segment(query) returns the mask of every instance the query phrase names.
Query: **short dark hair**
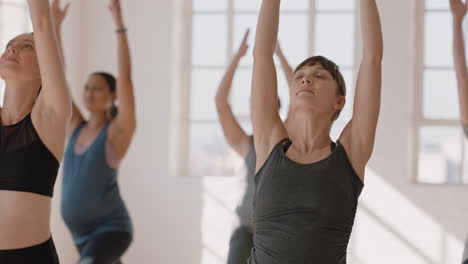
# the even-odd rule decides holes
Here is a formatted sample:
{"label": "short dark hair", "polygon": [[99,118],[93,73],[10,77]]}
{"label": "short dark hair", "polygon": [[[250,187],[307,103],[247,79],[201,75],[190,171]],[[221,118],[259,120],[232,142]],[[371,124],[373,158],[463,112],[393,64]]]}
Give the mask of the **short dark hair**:
{"label": "short dark hair", "polygon": [[[297,66],[294,72],[295,73],[304,67],[309,66],[313,66],[318,64],[324,68],[328,72],[332,75],[333,79],[337,82],[337,94],[342,96],[346,96],[346,84],[343,76],[340,71],[339,66],[332,61],[322,56],[314,56],[307,59]],[[333,116],[332,121],[337,120],[342,110],[338,110]]]}

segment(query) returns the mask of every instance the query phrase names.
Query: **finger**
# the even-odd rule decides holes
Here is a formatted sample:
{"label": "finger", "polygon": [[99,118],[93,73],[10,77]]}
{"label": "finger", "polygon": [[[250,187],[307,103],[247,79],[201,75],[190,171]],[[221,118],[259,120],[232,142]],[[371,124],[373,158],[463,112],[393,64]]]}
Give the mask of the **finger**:
{"label": "finger", "polygon": [[247,29],[244,35],[243,40],[242,42],[245,43],[247,42],[250,32],[250,29]]}
{"label": "finger", "polygon": [[66,15],[71,4],[72,3],[68,3],[65,7],[63,11],[64,15]]}

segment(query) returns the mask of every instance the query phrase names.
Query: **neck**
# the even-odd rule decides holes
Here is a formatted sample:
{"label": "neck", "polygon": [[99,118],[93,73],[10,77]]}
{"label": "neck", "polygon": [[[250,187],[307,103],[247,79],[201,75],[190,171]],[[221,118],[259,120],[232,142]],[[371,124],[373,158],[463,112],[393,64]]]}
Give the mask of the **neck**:
{"label": "neck", "polygon": [[310,153],[318,149],[329,147],[331,139],[330,137],[331,123],[328,117],[316,113],[300,111],[292,113],[288,118],[286,124],[285,122],[286,129],[290,138],[294,144],[294,148],[305,154]]}
{"label": "neck", "polygon": [[6,81],[6,84],[4,98],[4,103],[0,115],[0,119],[3,125],[9,125],[14,124],[18,122],[28,114],[31,113],[36,101],[38,89],[34,89],[31,87],[40,87],[40,83],[36,81]]}
{"label": "neck", "polygon": [[107,112],[103,111],[105,112],[95,112],[91,113],[90,118],[88,122],[88,126],[92,128],[101,128],[103,125],[109,121]]}

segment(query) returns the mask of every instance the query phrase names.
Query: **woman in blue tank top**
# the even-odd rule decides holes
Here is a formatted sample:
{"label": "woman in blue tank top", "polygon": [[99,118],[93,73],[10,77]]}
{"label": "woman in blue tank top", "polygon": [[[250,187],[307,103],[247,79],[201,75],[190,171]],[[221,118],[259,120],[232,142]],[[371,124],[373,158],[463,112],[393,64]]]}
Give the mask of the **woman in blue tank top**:
{"label": "woman in blue tank top", "polygon": [[[61,206],[62,216],[73,237],[74,242],[80,252],[80,263],[112,264],[120,263],[120,259],[131,243],[133,234],[132,224],[129,214],[120,194],[117,177],[119,164],[127,152],[136,127],[135,107],[131,74],[131,65],[129,48],[119,0],[112,0],[109,6],[116,28],[118,55],[118,76],[117,80],[109,73],[97,72],[90,75],[84,89],[84,101],[89,114],[89,120],[85,121],[77,107],[73,104],[73,114],[69,131],[70,137],[65,151],[63,173],[63,188]],[[56,10],[56,28],[59,28],[67,10]],[[119,99],[119,112],[115,106],[115,99]]]}
{"label": "woman in blue tank top", "polygon": [[330,129],[345,104],[346,85],[337,65],[324,57],[318,56],[307,59],[296,68],[291,85],[293,92],[288,120],[284,124],[278,115],[276,70],[273,58],[278,32],[281,0],[263,0],[258,21],[254,52],[251,108],[255,149],[257,156],[255,181],[256,191],[254,202],[254,248],[248,263],[253,264],[285,263],[292,264],[316,263],[327,264],[346,264],[347,248],[353,225],[359,196],[363,187],[364,171],[373,149],[380,106],[381,82],[381,69],[383,54],[383,42],[379,14],[375,0],[359,0],[362,30],[363,55],[357,81],[354,107],[352,119],[342,132],[337,143],[333,143],[330,138]]}
{"label": "woman in blue tank top", "polygon": [[[454,63],[458,88],[460,107],[460,112],[461,122],[466,137],[468,138],[468,70],[466,61],[465,44],[463,30],[463,21],[467,12],[468,2],[463,3],[461,0],[450,0],[450,5],[453,18],[453,53]],[[467,240],[462,260],[463,264],[468,264],[468,242]]]}
{"label": "woman in blue tank top", "polygon": [[[238,221],[238,225],[233,232],[231,236],[228,255],[227,264],[245,264],[251,253],[253,246],[253,228],[252,224],[253,216],[253,203],[255,192],[255,186],[254,182],[256,157],[253,142],[253,138],[244,131],[235,117],[229,103],[229,95],[231,90],[233,79],[240,61],[246,54],[248,50],[248,38],[251,31],[247,30],[238,51],[233,58],[218,88],[216,96],[216,106],[219,119],[226,140],[230,147],[244,159],[246,174],[244,179],[245,187],[242,200],[236,210]],[[288,84],[292,82],[293,71],[286,59],[278,42],[276,49],[276,54],[281,63]],[[279,108],[282,107],[278,99]]]}

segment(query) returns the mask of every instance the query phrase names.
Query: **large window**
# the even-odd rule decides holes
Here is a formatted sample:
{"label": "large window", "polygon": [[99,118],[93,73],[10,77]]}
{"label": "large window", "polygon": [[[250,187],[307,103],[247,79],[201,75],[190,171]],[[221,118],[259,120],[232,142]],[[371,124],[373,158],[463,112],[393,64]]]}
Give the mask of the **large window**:
{"label": "large window", "polygon": [[[3,53],[8,41],[17,35],[27,32],[31,31],[31,27],[29,17],[26,1],[22,0],[0,0],[0,53]],[[4,85],[3,80],[0,83],[0,107],[3,103]]]}
{"label": "large window", "polygon": [[[214,100],[217,88],[226,68],[237,49],[246,29],[250,28],[250,51],[241,62],[233,83],[230,100],[235,115],[247,132],[251,134],[250,105],[250,91],[253,59],[252,54],[257,19],[261,0],[179,0],[176,18],[178,32],[175,36],[175,43],[181,46],[175,52],[174,88],[173,93],[171,135],[171,170],[173,174],[184,176],[201,176],[203,188],[202,193],[202,264],[219,264],[226,263],[231,227],[235,226],[234,210],[244,191],[245,177],[242,173],[243,160],[230,149],[225,140],[217,117]],[[279,40],[289,62],[293,68],[308,57],[314,55],[323,55],[336,62],[341,68],[346,80],[348,89],[347,104],[341,116],[333,125],[332,136],[335,140],[350,118],[354,96],[355,77],[359,56],[358,52],[356,4],[354,0],[295,0],[282,2],[282,7]],[[277,59],[276,63],[279,81],[279,95],[282,102],[281,116],[285,119],[289,101],[288,84]],[[239,177],[215,177],[236,175]]]}
{"label": "large window", "polygon": [[417,16],[421,19],[417,28],[418,36],[417,50],[419,57],[417,65],[418,69],[418,82],[416,86],[415,107],[416,118],[414,134],[415,135],[414,156],[415,172],[417,176],[417,181],[421,183],[437,184],[454,183],[468,183],[468,162],[466,153],[467,142],[462,132],[459,119],[459,109],[457,87],[453,65],[452,48],[452,19],[448,0],[424,0],[417,9],[421,13]]}
{"label": "large window", "polygon": [[[185,7],[191,6],[185,14],[185,32],[188,37],[183,42],[182,53],[188,55],[179,60],[179,72],[184,73],[179,78],[187,79],[186,82],[178,80],[182,86],[181,101],[185,102],[182,117],[182,130],[189,131],[181,134],[181,141],[187,144],[180,144],[179,156],[179,174],[197,176],[233,175],[244,163],[226,144],[216,113],[214,98],[219,83],[225,70],[237,48],[246,29],[250,28],[251,32],[249,53],[241,62],[233,84],[230,101],[236,116],[246,130],[251,133],[250,114],[250,84],[252,68],[252,51],[260,0],[187,0]],[[348,103],[340,118],[334,125],[333,134],[335,138],[349,119],[352,107],[356,60],[355,52],[356,46],[356,20],[354,0],[296,0],[292,1],[283,1],[279,37],[283,50],[292,67],[294,67],[310,55],[324,55],[336,62],[340,66],[348,85]],[[283,105],[281,115],[285,117],[289,102],[288,85],[278,61],[279,95]]]}

